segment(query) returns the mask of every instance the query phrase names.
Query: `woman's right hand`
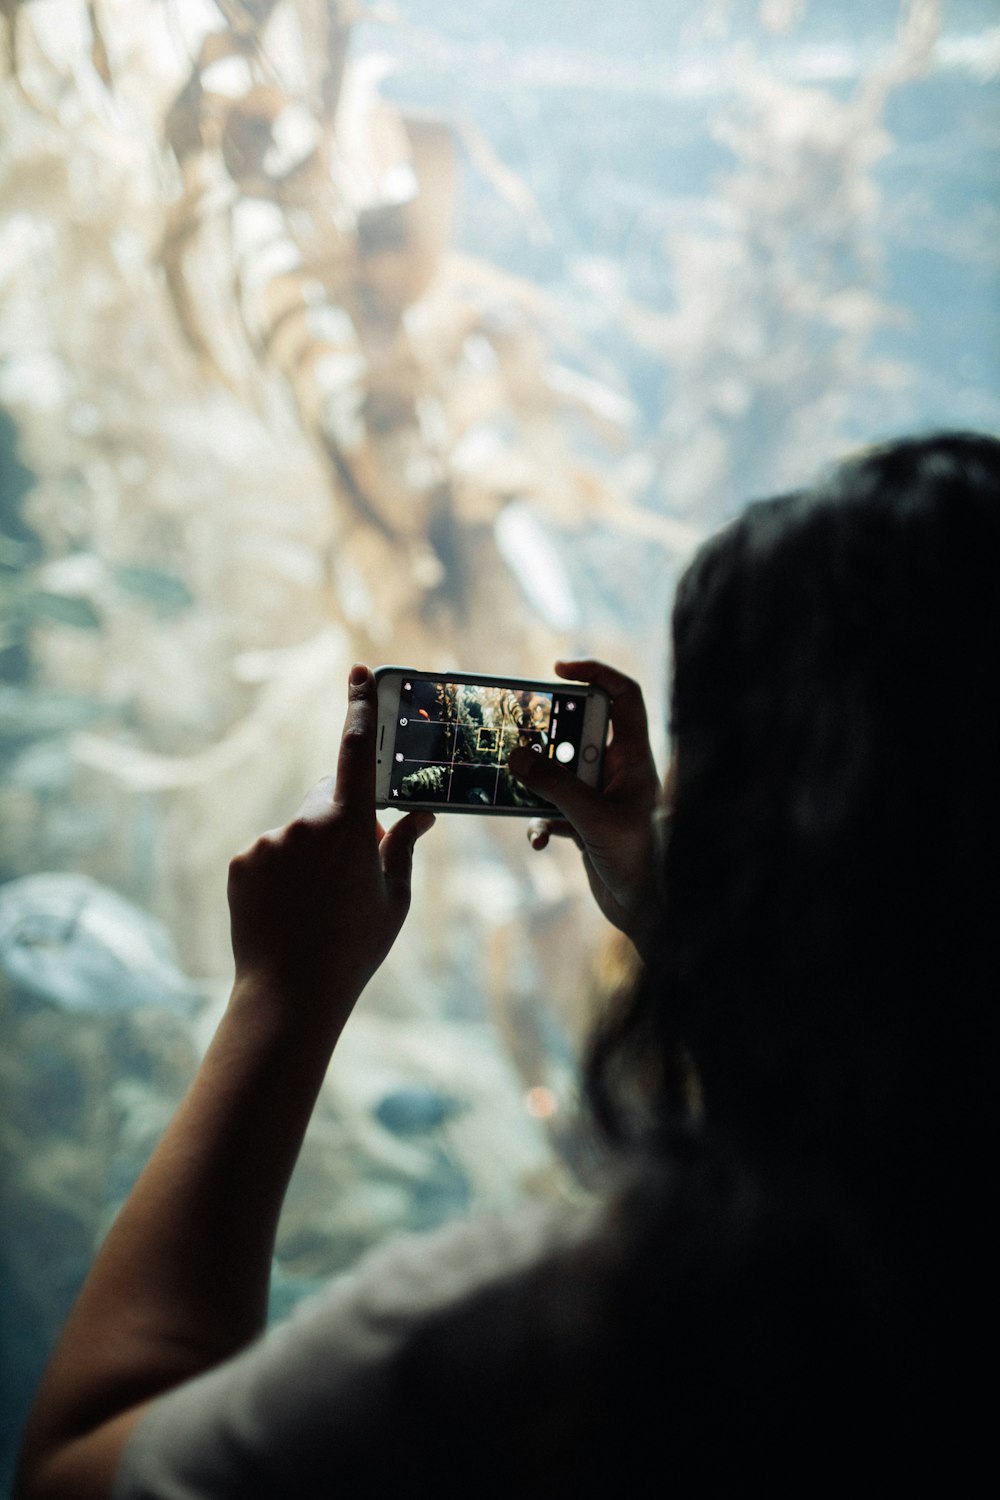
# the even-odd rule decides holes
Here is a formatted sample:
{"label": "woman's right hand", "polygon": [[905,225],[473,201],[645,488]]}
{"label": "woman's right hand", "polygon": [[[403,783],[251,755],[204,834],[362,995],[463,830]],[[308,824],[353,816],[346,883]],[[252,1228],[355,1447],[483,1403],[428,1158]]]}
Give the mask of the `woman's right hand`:
{"label": "woman's right hand", "polygon": [[376,682],[369,668],[357,663],[350,675],[347,712],[335,778],[327,777],[310,791],[295,818],[286,826],[264,834],[231,862],[229,885],[232,937],[238,989],[262,989],[289,1014],[300,1015],[312,1005],[329,1011],[338,1031],[362,990],[392,946],[409,908],[413,844],[436,821],[429,811],[411,811],[385,832],[375,816],[375,780],[378,707]]}
{"label": "woman's right hand", "polygon": [[544,849],[552,836],[572,837],[581,850],[591,889],[602,912],[614,925],[634,939],[639,936],[656,888],[654,814],[661,790],[650,746],[646,712],[640,684],[608,665],[591,659],[555,663],[558,676],[602,687],[610,696],[613,737],[605,753],[603,786],[599,789],[587,787],[579,777],[556,763],[521,749],[510,754],[510,770],[531,790],[554,804],[563,819],[536,819],[528,827],[528,837],[534,849]]}

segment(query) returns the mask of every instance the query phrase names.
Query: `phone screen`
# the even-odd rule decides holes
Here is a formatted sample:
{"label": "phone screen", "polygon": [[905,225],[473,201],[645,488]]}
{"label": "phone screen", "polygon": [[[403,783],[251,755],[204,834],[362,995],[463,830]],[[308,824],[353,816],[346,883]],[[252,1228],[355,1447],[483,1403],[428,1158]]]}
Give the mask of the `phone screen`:
{"label": "phone screen", "polygon": [[472,807],[517,808],[552,807],[514,778],[506,766],[510,752],[519,745],[556,760],[573,772],[577,768],[587,701],[585,689],[548,691],[527,686],[457,682],[403,675],[389,783],[389,804],[417,801]]}

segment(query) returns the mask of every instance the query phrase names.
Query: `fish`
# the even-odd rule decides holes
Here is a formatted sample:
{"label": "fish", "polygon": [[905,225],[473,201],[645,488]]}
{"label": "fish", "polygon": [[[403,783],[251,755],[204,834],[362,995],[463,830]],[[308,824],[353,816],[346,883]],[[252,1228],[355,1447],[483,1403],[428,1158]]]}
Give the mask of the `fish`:
{"label": "fish", "polygon": [[83,874],[53,871],[17,878],[0,885],[0,968],[18,992],[66,1010],[83,1014],[123,1012],[141,1007],[155,1007],[190,1016],[202,998],[201,990],[180,969],[173,943],[164,925],[116,892]]}
{"label": "fish", "polygon": [[414,1084],[394,1090],[382,1097],[374,1109],[374,1116],[383,1127],[394,1134],[405,1137],[417,1135],[432,1131],[465,1110],[467,1106],[464,1102],[429,1085]]}

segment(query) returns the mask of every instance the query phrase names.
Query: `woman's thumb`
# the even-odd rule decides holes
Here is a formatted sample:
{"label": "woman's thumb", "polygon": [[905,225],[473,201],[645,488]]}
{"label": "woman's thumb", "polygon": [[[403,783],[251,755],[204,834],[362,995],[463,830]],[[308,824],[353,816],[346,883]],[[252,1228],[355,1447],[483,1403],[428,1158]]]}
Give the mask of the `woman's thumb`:
{"label": "woman's thumb", "polygon": [[522,747],[511,752],[508,763],[511,773],[528,788],[553,804],[583,838],[593,821],[594,812],[600,805],[598,796],[574,773],[548,759]]}

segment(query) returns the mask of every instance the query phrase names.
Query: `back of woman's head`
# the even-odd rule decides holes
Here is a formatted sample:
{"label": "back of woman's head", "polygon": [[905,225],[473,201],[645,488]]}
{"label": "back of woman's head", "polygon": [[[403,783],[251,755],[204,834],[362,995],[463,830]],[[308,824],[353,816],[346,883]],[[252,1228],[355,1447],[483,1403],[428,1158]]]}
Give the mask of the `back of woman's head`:
{"label": "back of woman's head", "polygon": [[695,1061],[708,1120],[753,1151],[804,1165],[822,1160],[851,1171],[953,1132],[957,1119],[981,1119],[988,1094],[984,1063],[997,893],[1000,744],[1000,442],[956,433],[897,443],[850,460],[813,490],[755,504],[702,549],[680,584],[674,615],[673,735],[677,757],[676,801],[665,852],[663,912],[648,978],[617,1041],[598,1048],[598,1078],[616,1053],[669,1058],[679,1036]]}

